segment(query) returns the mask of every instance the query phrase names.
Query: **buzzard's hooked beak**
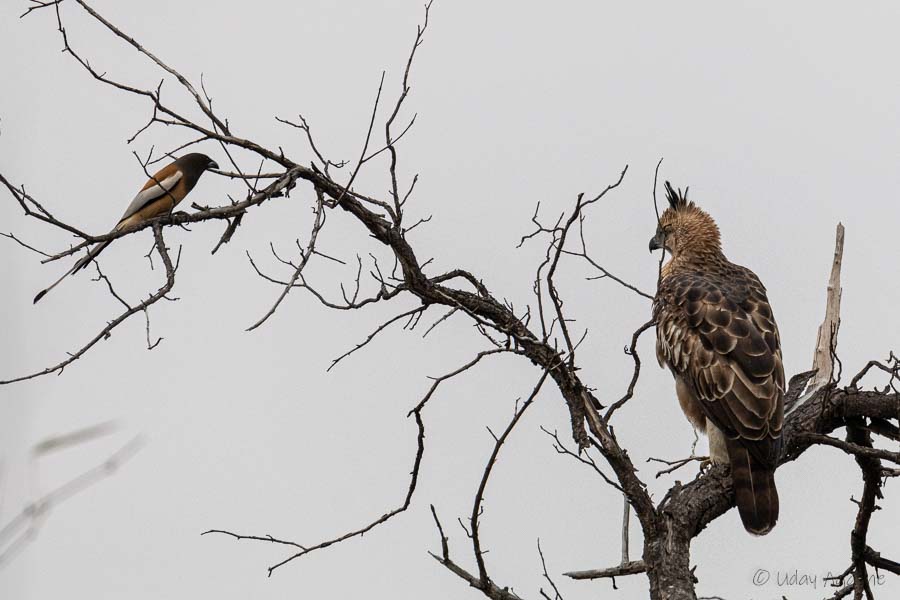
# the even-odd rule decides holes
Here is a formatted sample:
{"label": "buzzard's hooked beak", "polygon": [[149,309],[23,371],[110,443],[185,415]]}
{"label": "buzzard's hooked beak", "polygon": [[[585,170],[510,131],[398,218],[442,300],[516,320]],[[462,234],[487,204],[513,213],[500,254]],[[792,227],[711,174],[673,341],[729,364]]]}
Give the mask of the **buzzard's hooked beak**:
{"label": "buzzard's hooked beak", "polygon": [[655,235],[649,242],[649,250],[651,253],[655,250],[661,249],[663,246],[659,238],[659,235]]}

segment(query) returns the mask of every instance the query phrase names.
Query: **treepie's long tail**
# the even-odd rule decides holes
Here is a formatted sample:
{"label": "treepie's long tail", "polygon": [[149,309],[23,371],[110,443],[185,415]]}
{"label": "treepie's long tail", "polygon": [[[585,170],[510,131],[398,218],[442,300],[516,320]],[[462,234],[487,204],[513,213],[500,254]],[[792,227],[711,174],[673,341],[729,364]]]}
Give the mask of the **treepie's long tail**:
{"label": "treepie's long tail", "polygon": [[69,271],[65,273],[51,285],[38,293],[34,298],[33,303],[35,304],[45,296],[49,292],[62,282],[67,276],[72,275],[84,268],[111,243],[112,240],[107,240],[90,249],[86,255],[78,260]]}

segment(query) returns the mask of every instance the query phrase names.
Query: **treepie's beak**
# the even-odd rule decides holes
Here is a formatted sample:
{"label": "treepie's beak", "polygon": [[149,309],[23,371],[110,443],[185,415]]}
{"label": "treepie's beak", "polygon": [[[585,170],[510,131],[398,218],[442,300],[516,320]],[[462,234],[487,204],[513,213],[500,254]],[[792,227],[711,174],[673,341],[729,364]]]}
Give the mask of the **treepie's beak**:
{"label": "treepie's beak", "polygon": [[207,166],[208,169],[214,169],[218,170],[219,169],[219,165],[214,161],[210,161],[208,165]]}
{"label": "treepie's beak", "polygon": [[654,237],[650,239],[649,246],[649,250],[651,253],[655,250],[661,249],[663,246],[659,238],[659,235],[655,235]]}

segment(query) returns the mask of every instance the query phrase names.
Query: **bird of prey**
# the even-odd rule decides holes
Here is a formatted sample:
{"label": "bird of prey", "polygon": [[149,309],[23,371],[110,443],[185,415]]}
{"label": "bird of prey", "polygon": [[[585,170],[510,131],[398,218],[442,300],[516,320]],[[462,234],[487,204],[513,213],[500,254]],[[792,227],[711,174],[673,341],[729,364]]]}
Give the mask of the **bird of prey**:
{"label": "bird of prey", "polygon": [[[190,153],[179,158],[161,169],[149,179],[129,205],[111,233],[134,227],[146,221],[170,212],[194,187],[203,173],[209,169],[219,169],[217,163],[207,156],[199,153]],[[72,268],[50,286],[37,294],[32,302],[36,303],[68,276],[76,273],[85,267],[113,241],[107,240],[90,249],[87,254],[76,262]]]}
{"label": "bird of prey", "polygon": [[753,271],[730,262],[722,252],[719,229],[712,218],[682,194],[666,182],[668,207],[659,219],[656,234],[650,241],[650,251],[663,249],[672,255],[663,268],[653,307],[657,334],[656,355],[661,366],[668,366],[674,377],[676,392],[681,407],[692,426],[708,435],[711,462],[730,464],[736,503],[746,531],[761,536],[772,530],[778,518],[779,504],[774,475],[781,448],[785,383],[779,334],[764,287]]}

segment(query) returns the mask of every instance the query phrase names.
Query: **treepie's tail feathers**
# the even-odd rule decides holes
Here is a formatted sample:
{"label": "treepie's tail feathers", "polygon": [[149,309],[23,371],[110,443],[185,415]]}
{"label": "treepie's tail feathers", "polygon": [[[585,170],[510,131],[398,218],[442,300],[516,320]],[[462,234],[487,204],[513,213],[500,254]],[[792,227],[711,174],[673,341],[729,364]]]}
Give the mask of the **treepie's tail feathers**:
{"label": "treepie's tail feathers", "polygon": [[33,302],[35,304],[39,301],[49,292],[62,282],[67,276],[72,275],[84,268],[111,243],[112,240],[107,240],[90,249],[87,254],[78,260],[69,271],[65,273],[57,280],[53,284],[41,291],[34,297]]}
{"label": "treepie's tail feathers", "polygon": [[759,462],[739,441],[729,439],[727,443],[736,502],[743,525],[748,532],[755,535],[765,535],[775,526],[779,512],[779,501],[774,479],[774,465],[766,465]]}
{"label": "treepie's tail feathers", "polygon": [[33,300],[33,304],[35,304],[39,301],[50,291],[62,282],[66,277],[74,272],[75,268],[74,265],[70,270],[65,273],[58,279],[52,284],[48,287],[42,290],[35,296]]}
{"label": "treepie's tail feathers", "polygon": [[84,268],[106,248],[113,240],[107,240],[91,248],[87,254],[76,262],[72,272],[73,274]]}

